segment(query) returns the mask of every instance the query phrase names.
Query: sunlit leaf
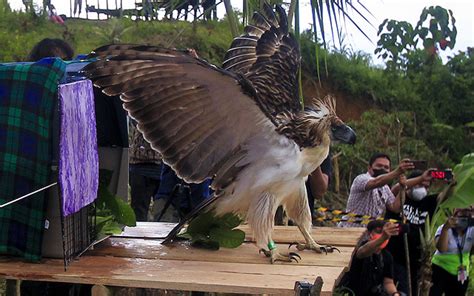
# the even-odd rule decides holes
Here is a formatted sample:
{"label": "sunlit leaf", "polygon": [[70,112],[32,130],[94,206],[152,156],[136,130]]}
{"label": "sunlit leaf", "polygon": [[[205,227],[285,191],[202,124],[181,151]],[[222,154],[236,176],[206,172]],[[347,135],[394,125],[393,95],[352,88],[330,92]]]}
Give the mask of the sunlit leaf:
{"label": "sunlit leaf", "polygon": [[239,246],[243,243],[245,238],[245,234],[242,230],[238,229],[230,230],[225,228],[217,227],[219,228],[215,228],[211,229],[210,234],[210,239],[214,241],[217,241],[221,247],[230,248],[235,248]]}

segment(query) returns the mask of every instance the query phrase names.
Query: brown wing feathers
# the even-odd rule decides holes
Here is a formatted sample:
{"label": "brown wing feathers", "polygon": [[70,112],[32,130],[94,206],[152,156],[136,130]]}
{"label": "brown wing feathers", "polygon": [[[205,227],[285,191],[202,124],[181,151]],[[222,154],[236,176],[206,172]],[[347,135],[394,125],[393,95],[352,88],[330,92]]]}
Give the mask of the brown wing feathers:
{"label": "brown wing feathers", "polygon": [[206,63],[180,52],[160,48],[129,45],[113,45],[109,47],[100,47],[92,55],[102,59],[87,66],[83,69],[97,86],[101,87],[106,94],[111,95],[120,94],[125,108],[138,123],[137,127],[154,148],[162,153],[164,159],[180,176],[189,182],[200,182],[209,177],[213,177],[223,163],[227,163],[247,139],[255,133],[259,122],[265,118],[252,99],[245,95],[235,77]]}

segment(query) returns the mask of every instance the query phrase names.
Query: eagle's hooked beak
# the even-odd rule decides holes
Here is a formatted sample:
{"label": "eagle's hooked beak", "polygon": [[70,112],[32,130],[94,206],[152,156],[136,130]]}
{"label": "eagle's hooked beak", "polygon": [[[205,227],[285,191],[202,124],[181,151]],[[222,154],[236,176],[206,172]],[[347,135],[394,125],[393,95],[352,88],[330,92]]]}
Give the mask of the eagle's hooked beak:
{"label": "eagle's hooked beak", "polygon": [[331,127],[332,135],[332,140],[333,140],[348,144],[355,144],[356,140],[356,134],[353,129],[348,126],[344,124],[340,124],[336,125],[334,123]]}

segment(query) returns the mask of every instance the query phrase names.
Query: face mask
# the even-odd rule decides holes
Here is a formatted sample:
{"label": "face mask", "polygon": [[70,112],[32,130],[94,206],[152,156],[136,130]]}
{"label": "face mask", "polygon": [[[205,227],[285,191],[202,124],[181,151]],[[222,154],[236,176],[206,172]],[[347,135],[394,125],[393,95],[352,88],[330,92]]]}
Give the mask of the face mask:
{"label": "face mask", "polygon": [[384,174],[386,174],[389,172],[383,169],[372,169],[373,171],[373,176],[374,178]]}
{"label": "face mask", "polygon": [[413,188],[411,192],[411,198],[416,201],[420,201],[427,195],[427,191],[425,187],[415,187],[417,188]]}
{"label": "face mask", "polygon": [[[382,235],[383,234],[373,233],[371,236],[370,240],[375,240],[379,239]],[[388,239],[386,240],[381,244],[379,248],[380,248],[380,250],[384,249],[387,245],[389,241]]]}

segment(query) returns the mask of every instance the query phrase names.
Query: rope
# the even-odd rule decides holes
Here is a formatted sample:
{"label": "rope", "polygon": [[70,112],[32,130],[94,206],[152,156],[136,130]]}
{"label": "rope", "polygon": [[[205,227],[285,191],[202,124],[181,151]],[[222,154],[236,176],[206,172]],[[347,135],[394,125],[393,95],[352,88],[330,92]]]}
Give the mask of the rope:
{"label": "rope", "polygon": [[323,215],[320,217],[314,217],[312,221],[323,222],[343,222],[356,223],[366,225],[371,221],[377,220],[382,221],[394,223],[400,223],[402,220],[392,219],[385,219],[382,217],[374,217],[367,215],[363,215],[344,211],[335,209],[331,209],[324,207],[319,207],[315,211]]}

